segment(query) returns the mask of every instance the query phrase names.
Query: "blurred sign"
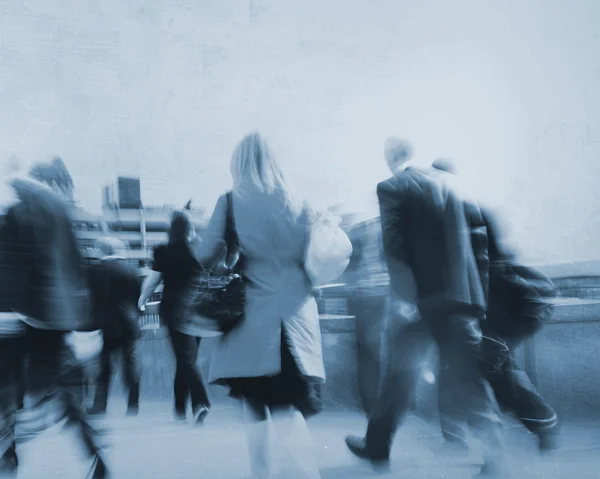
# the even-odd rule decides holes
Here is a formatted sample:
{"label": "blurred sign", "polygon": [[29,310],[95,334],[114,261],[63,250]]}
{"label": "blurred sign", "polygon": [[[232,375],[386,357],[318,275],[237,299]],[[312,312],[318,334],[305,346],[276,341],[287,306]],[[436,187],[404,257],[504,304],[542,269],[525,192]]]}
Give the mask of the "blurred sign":
{"label": "blurred sign", "polygon": [[119,205],[120,208],[127,209],[134,209],[141,208],[142,205],[141,200],[141,193],[140,178],[129,178],[119,177],[117,181]]}

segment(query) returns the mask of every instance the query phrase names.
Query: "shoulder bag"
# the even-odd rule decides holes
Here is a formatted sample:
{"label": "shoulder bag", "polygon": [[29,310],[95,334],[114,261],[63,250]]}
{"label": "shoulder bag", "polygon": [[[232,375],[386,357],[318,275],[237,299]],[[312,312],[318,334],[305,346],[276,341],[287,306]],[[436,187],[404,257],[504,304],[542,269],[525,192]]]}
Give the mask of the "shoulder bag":
{"label": "shoulder bag", "polygon": [[222,274],[203,268],[195,275],[182,299],[182,325],[180,329],[184,333],[200,337],[216,336],[229,332],[242,321],[244,315],[245,301],[245,284],[242,272],[243,268],[243,256],[240,252],[238,238],[234,222],[232,204],[232,192],[226,194],[227,202],[227,216],[224,237],[227,246],[226,269]]}

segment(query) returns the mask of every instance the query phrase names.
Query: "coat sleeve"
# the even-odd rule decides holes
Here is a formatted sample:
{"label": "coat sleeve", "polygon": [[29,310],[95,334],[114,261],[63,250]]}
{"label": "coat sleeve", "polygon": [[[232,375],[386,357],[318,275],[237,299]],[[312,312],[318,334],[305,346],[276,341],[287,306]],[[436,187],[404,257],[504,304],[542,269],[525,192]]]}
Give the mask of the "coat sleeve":
{"label": "coat sleeve", "polygon": [[210,220],[206,228],[201,234],[200,240],[195,242],[192,247],[196,258],[200,264],[209,269],[213,269],[225,260],[227,249],[225,239],[225,233],[228,209],[226,196],[222,195],[218,200]]}
{"label": "coat sleeve", "polygon": [[404,195],[389,181],[379,183],[377,189],[380,211],[380,215],[383,249],[386,258],[396,260],[407,264],[407,255],[405,250],[404,231]]}
{"label": "coat sleeve", "polygon": [[407,192],[403,192],[389,181],[378,184],[377,192],[380,206],[380,216],[383,248],[390,275],[390,285],[393,291],[388,306],[388,317],[402,318],[406,321],[394,321],[399,324],[412,320],[418,313],[416,306],[417,302],[417,288],[414,274],[409,264],[405,241],[405,220],[404,211]]}
{"label": "coat sleeve", "polygon": [[488,209],[482,209],[481,212],[487,230],[489,257],[491,262],[501,262],[515,259],[516,255],[515,251],[508,243],[502,232],[502,228],[497,214]]}

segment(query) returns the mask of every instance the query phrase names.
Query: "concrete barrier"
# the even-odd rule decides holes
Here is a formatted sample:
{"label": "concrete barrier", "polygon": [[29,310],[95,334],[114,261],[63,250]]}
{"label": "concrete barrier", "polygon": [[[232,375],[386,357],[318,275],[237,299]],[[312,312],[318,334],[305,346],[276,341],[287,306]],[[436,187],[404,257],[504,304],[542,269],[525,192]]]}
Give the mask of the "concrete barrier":
{"label": "concrete barrier", "polygon": [[[557,307],[554,321],[547,324],[534,340],[517,351],[518,360],[529,373],[541,392],[563,418],[568,420],[597,419],[600,414],[600,302],[579,301]],[[324,357],[328,381],[323,389],[323,399],[326,409],[369,410],[375,398],[378,382],[376,331],[383,313],[384,295],[354,297],[344,316],[338,308],[333,315],[326,311],[321,320]],[[141,392],[143,401],[171,403],[175,365],[170,343],[165,328],[145,331],[143,339],[139,343],[139,353],[143,370]],[[422,379],[417,389],[416,408],[423,416],[437,415],[437,386]],[[219,338],[202,339],[198,361],[203,377],[207,377],[211,354]],[[232,404],[225,388],[210,386],[208,391],[214,403],[226,405]],[[125,408],[123,389],[120,383],[121,372],[117,369],[112,395]],[[436,372],[437,354],[433,348],[427,368]],[[362,338],[357,342],[357,334]]]}

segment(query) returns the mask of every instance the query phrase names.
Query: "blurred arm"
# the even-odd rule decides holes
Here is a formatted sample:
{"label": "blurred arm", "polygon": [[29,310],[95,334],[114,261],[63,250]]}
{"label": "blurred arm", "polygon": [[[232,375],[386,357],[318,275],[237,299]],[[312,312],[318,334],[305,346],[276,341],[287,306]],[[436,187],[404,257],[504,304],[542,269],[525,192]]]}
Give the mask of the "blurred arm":
{"label": "blurred arm", "polygon": [[138,306],[140,310],[144,310],[145,305],[160,283],[162,279],[162,273],[152,270],[149,274],[144,280],[142,287],[141,294],[138,302]]}
{"label": "blurred arm", "polygon": [[224,260],[227,252],[227,246],[224,238],[225,234],[227,215],[227,200],[224,194],[218,200],[210,220],[206,228],[201,235],[201,239],[191,244],[194,255],[199,263],[204,267],[208,269],[214,269]]}
{"label": "blurred arm", "polygon": [[390,276],[391,295],[388,310],[390,317],[396,316],[410,321],[419,312],[416,308],[417,298],[416,282],[412,270],[409,265],[404,238],[404,211],[406,194],[395,187],[390,181],[378,184],[377,192],[379,200],[383,248]]}

